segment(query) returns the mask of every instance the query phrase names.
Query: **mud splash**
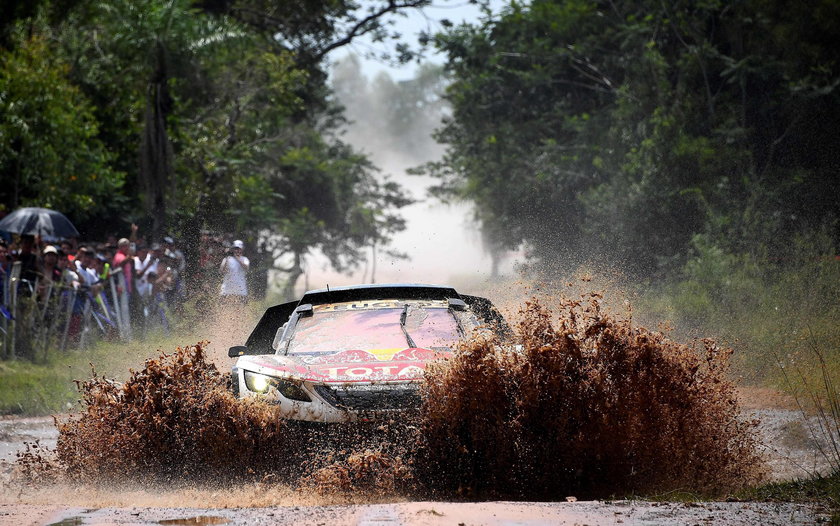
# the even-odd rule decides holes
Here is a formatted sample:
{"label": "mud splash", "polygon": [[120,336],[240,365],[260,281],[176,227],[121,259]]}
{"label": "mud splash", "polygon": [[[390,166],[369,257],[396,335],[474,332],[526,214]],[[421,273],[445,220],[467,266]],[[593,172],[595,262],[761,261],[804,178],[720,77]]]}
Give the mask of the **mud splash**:
{"label": "mud splash", "polygon": [[662,334],[633,326],[630,320],[604,312],[599,294],[590,294],[579,300],[562,300],[554,313],[535,300],[524,305],[517,328],[518,345],[483,338],[466,342],[451,360],[435,364],[427,373],[423,410],[386,423],[331,426],[304,425],[280,420],[271,404],[236,401],[228,390],[227,377],[207,361],[204,342],[149,361],[122,385],[96,375],[79,385],[85,411],[57,424],[60,434],[54,453],[31,447],[18,458],[18,483],[40,485],[44,483],[143,484],[285,487],[356,502],[404,497],[545,499],[558,501],[569,495],[596,497],[678,489],[717,492],[755,481],[761,474],[753,423],[740,419],[733,386],[726,377],[729,352],[706,340],[696,348],[673,343]]}
{"label": "mud splash", "polygon": [[428,371],[421,435],[424,443],[417,464],[420,478],[439,491],[492,498],[561,499],[567,495],[597,497],[669,491],[678,488],[715,493],[757,480],[763,474],[756,446],[755,423],[740,419],[734,386],[726,377],[730,352],[709,340],[699,341],[699,349],[669,341],[664,334],[633,326],[631,319],[614,316],[603,309],[600,294],[589,294],[577,300],[560,300],[556,314],[537,302],[529,302],[522,311],[517,330],[523,347],[518,352],[493,340],[468,341],[453,359]]}

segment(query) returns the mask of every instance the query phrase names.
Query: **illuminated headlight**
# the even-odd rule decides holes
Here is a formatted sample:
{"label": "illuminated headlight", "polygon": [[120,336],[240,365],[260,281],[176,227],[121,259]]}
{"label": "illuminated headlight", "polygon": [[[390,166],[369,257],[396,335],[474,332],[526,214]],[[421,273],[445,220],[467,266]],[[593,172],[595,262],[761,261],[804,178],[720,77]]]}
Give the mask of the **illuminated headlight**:
{"label": "illuminated headlight", "polygon": [[250,391],[265,394],[269,388],[277,379],[264,375],[247,371],[244,371],[245,384]]}
{"label": "illuminated headlight", "polygon": [[262,394],[267,393],[270,387],[274,387],[283,397],[293,400],[307,402],[311,402],[311,398],[307,394],[300,385],[294,382],[252,372],[244,371],[245,384],[250,391]]}

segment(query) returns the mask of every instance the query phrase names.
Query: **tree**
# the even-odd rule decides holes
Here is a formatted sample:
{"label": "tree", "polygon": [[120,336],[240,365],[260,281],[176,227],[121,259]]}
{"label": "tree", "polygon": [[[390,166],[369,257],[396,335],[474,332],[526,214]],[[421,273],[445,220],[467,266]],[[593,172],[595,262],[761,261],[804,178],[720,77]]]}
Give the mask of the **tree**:
{"label": "tree", "polygon": [[840,65],[834,52],[838,36],[828,28],[840,20],[840,7],[829,1],[795,10],[775,1],[694,2],[539,0],[526,7],[513,2],[498,19],[477,27],[461,26],[437,37],[438,46],[449,55],[447,69],[453,81],[446,95],[454,111],[436,136],[448,148],[443,162],[426,165],[426,171],[440,177],[439,195],[473,200],[486,234],[502,247],[526,242],[545,264],[557,259],[566,265],[592,258],[610,259],[639,274],[673,271],[683,263],[696,233],[706,232],[742,251],[763,242],[782,247],[790,232],[811,228],[837,215],[838,189],[829,174],[836,173],[837,162],[825,148],[837,142],[838,92]]}
{"label": "tree", "polygon": [[5,183],[0,186],[0,206],[7,211],[23,206],[42,206],[60,210],[77,222],[117,209],[125,203],[119,197],[125,175],[111,168],[112,157],[97,138],[98,130],[91,105],[78,88],[72,85],[67,77],[69,67],[52,49],[44,36],[37,32],[29,38],[18,35],[14,51],[0,51],[0,172]]}
{"label": "tree", "polygon": [[354,55],[350,55],[335,64],[330,78],[335,100],[340,104],[349,123],[350,141],[355,139],[359,146],[375,151],[386,152],[387,157],[403,160],[410,164],[418,164],[432,158],[440,148],[433,140],[432,133],[448,110],[448,106],[442,98],[446,83],[442,66],[429,63],[419,65],[413,78],[396,82],[387,73],[381,72],[371,81],[361,72],[359,59]]}

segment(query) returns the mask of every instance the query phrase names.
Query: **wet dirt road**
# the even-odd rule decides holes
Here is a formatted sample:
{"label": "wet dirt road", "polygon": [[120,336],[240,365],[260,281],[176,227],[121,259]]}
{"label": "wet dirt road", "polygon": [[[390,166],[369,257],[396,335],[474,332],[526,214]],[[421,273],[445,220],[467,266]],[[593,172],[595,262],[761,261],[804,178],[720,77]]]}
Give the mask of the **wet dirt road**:
{"label": "wet dirt road", "polygon": [[[71,525],[90,524],[189,524],[198,525],[221,524],[372,525],[503,525],[608,524],[651,525],[681,524],[816,524],[829,516],[829,509],[816,504],[735,502],[691,503],[657,503],[633,501],[599,501],[550,503],[492,502],[481,503],[415,502],[344,505],[324,505],[291,490],[282,496],[256,496],[246,488],[241,495],[220,495],[209,490],[187,491],[145,490],[138,492],[116,489],[110,493],[79,488],[60,488],[28,494],[13,494],[7,482],[15,452],[23,449],[23,443],[37,440],[52,448],[57,435],[51,418],[0,418],[0,465],[4,489],[0,498],[0,525],[51,524]],[[808,430],[809,423],[794,409],[767,408],[746,402],[744,415],[760,418],[762,442],[773,480],[797,478],[826,467]]]}
{"label": "wet dirt road", "polygon": [[95,510],[80,508],[51,509],[25,506],[0,506],[0,525],[40,524],[77,525],[85,524],[182,525],[209,525],[213,524],[252,525],[265,524],[383,526],[412,525],[486,525],[490,526],[525,525],[529,526],[546,525],[620,524],[626,525],[697,524],[752,525],[796,525],[813,524],[822,520],[826,512],[815,505],[750,503],[715,503],[693,504],[588,501],[556,503],[513,503],[509,502],[463,503],[421,502],[349,506],[283,507],[236,509],[162,508],[104,508]]}

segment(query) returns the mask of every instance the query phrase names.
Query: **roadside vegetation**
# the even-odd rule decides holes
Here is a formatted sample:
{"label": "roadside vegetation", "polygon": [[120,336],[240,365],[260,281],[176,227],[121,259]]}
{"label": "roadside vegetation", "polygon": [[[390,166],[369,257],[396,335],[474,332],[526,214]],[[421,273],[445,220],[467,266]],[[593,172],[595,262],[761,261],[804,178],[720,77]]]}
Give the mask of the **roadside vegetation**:
{"label": "roadside vegetation", "polygon": [[120,381],[128,377],[130,369],[142,368],[144,360],[157,356],[157,350],[173,349],[202,337],[195,334],[184,334],[165,337],[160,335],[151,337],[143,341],[136,340],[126,343],[99,340],[92,348],[82,351],[69,351],[65,353],[53,353],[43,363],[35,363],[25,360],[0,361],[0,415],[37,416],[74,412],[80,409],[78,403],[80,395],[76,381],[85,381],[95,373]]}
{"label": "roadside vegetation", "polygon": [[690,257],[675,279],[662,283],[650,283],[637,288],[636,307],[650,319],[670,320],[678,338],[713,337],[733,346],[735,372],[747,384],[775,387],[793,394],[804,393],[803,379],[811,385],[821,385],[823,372],[834,378],[840,378],[840,280],[840,262],[834,254],[836,250],[829,236],[823,233],[793,238],[789,261],[769,261],[766,252],[757,255],[728,253],[699,236],[694,242]]}
{"label": "roadside vegetation", "polygon": [[435,43],[449,58],[445,70],[451,80],[445,96],[453,111],[435,134],[445,151],[443,159],[420,166],[417,171],[436,177],[435,196],[474,203],[476,220],[491,253],[519,248],[528,255],[530,276],[548,281],[568,279],[571,270],[593,264],[622,271],[623,285],[635,293],[634,308],[652,320],[670,320],[681,336],[716,337],[735,347],[735,371],[750,380],[782,386],[777,366],[809,359],[805,344],[813,338],[824,348],[828,367],[835,372],[839,360],[840,194],[835,180],[838,166],[833,146],[840,138],[836,124],[840,109],[840,61],[837,54],[840,5],[826,0],[795,9],[780,1],[705,2],[638,0],[619,3],[575,0],[539,0],[512,4],[477,24],[452,28],[436,36]]}

